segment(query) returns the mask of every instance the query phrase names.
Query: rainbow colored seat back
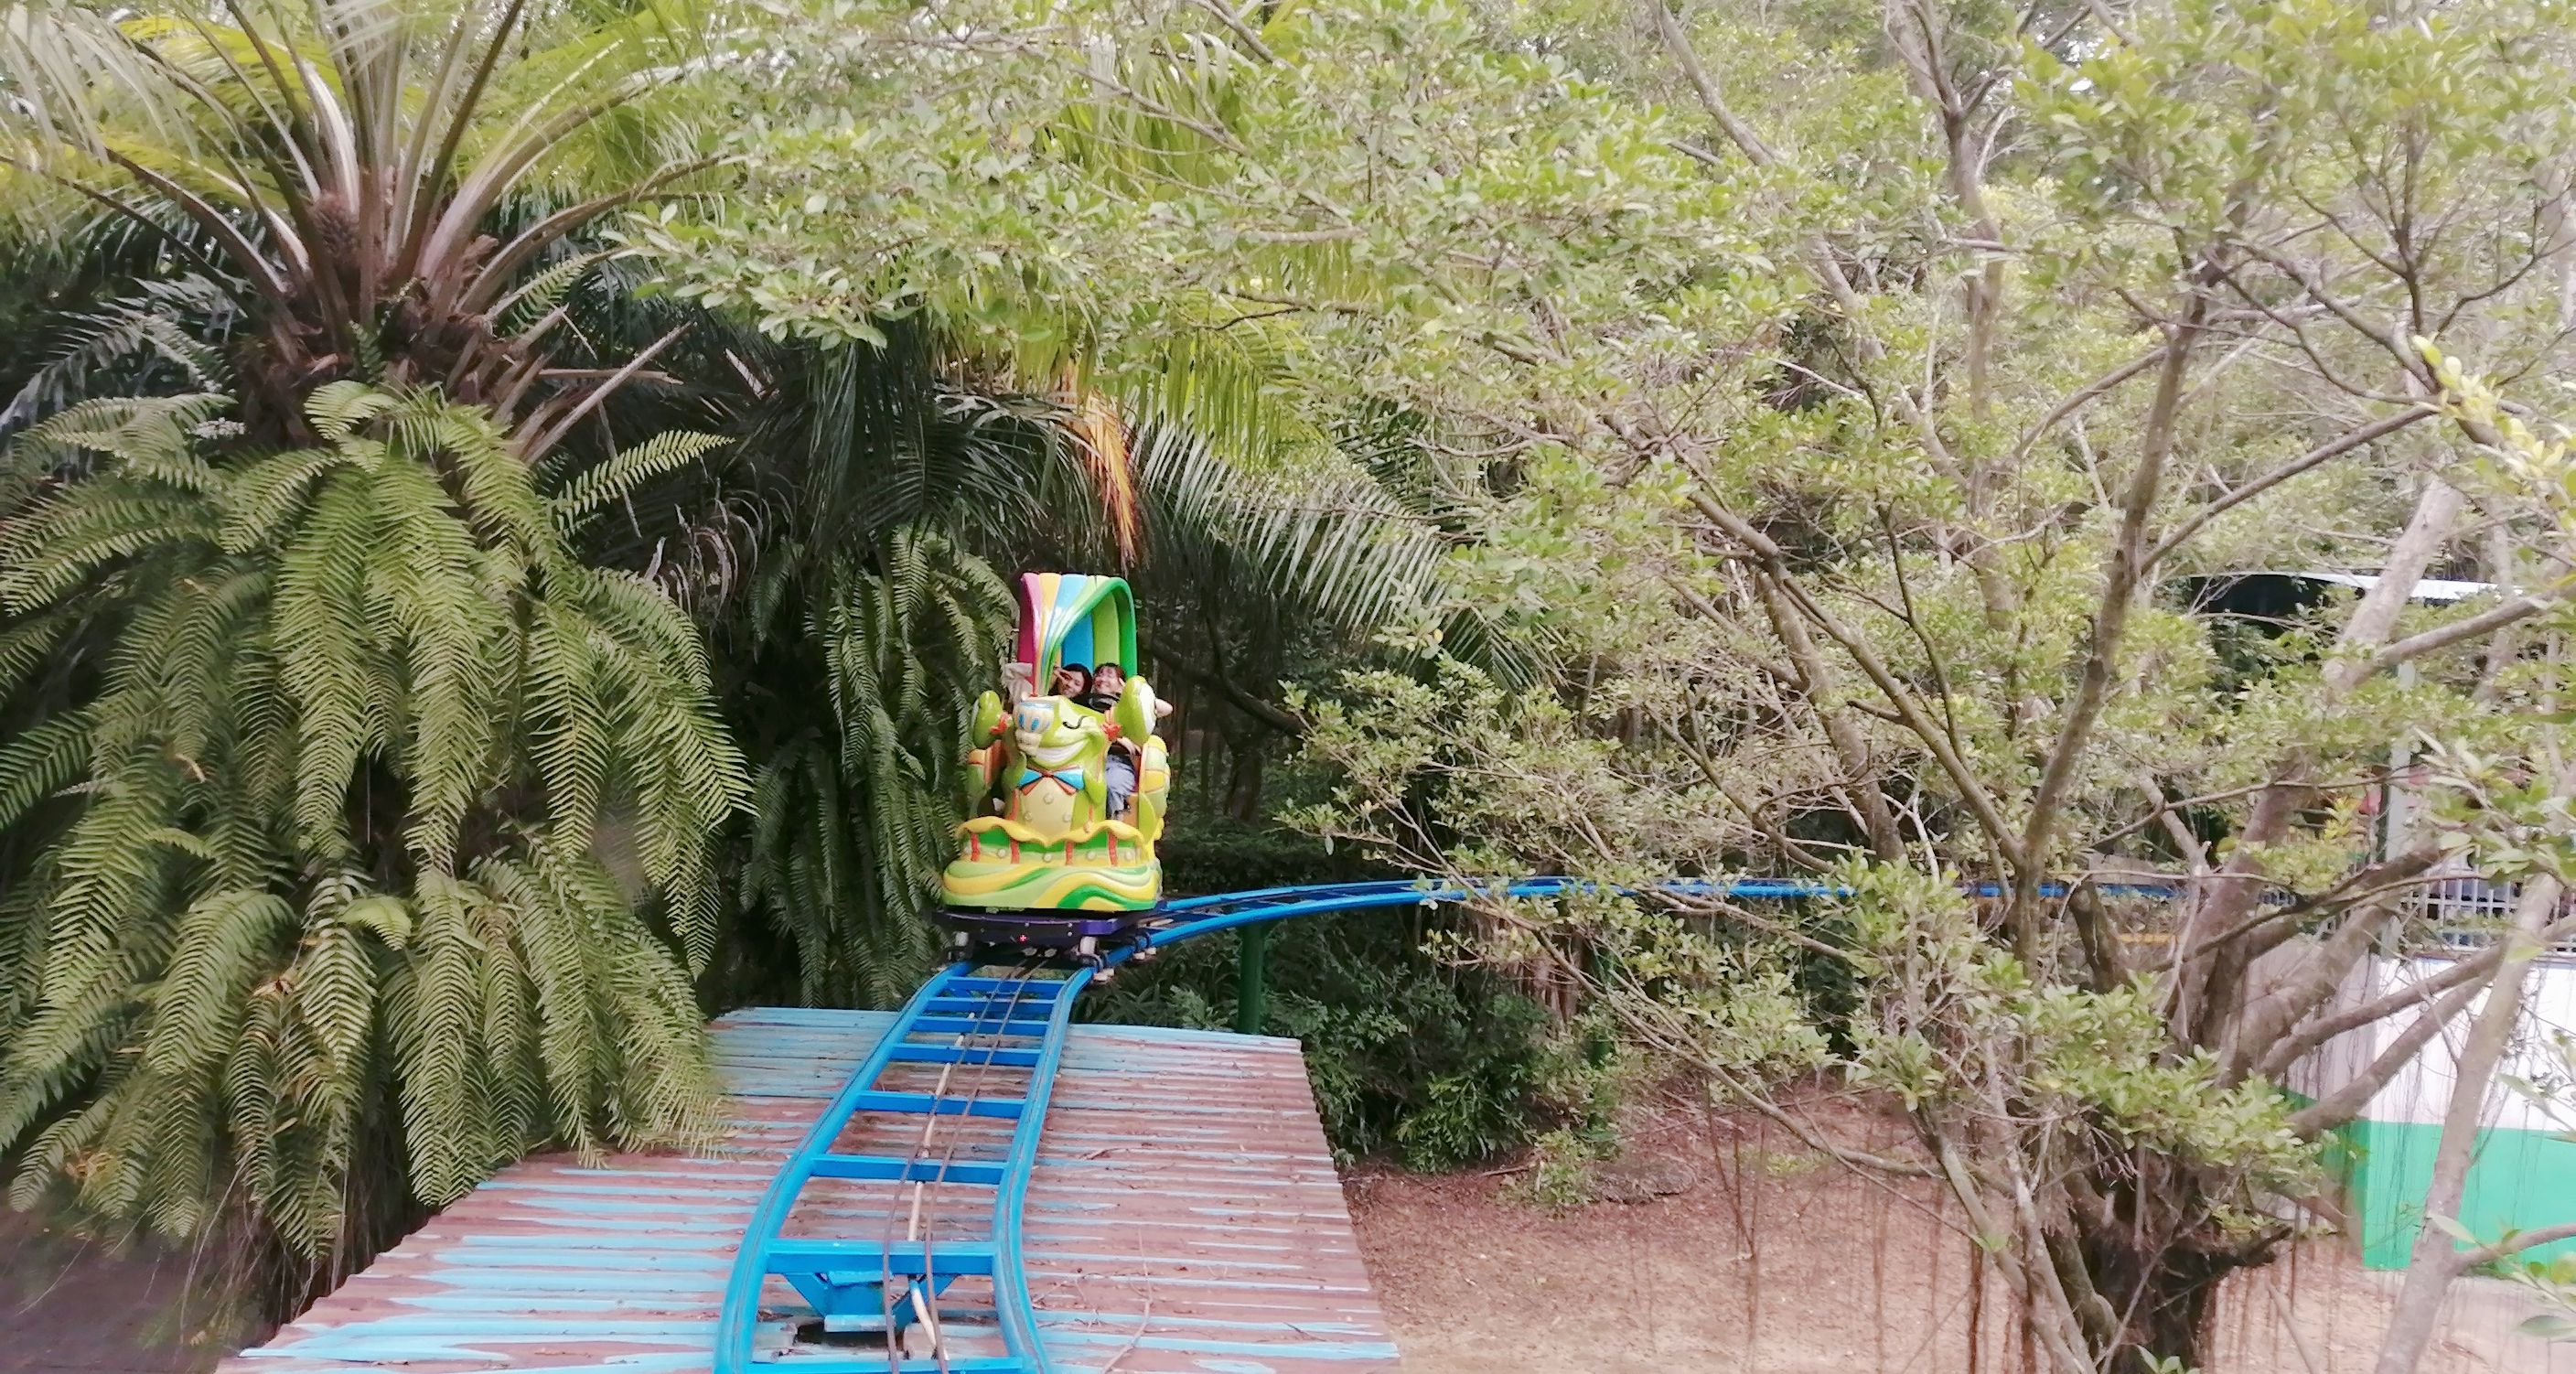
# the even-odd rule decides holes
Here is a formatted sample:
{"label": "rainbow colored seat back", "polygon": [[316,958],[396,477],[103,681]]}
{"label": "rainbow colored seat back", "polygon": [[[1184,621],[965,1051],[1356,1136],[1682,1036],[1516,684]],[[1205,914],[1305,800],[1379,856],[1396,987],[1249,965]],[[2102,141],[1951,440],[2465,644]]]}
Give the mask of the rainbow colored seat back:
{"label": "rainbow colored seat back", "polygon": [[1019,580],[1020,621],[1014,661],[1033,665],[1036,685],[1047,684],[1058,666],[1069,661],[1092,669],[1107,657],[1130,675],[1137,671],[1135,616],[1131,591],[1122,578],[1070,573],[1024,573]]}

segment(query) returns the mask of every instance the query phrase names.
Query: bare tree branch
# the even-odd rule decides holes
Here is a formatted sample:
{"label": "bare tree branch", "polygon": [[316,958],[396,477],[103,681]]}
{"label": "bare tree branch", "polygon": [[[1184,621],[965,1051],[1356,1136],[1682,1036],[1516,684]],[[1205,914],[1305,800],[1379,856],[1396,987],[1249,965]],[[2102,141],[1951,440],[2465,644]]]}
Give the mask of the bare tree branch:
{"label": "bare tree branch", "polygon": [[2467,640],[2475,639],[2559,605],[2565,594],[2517,596],[2477,615],[2429,630],[2385,646],[2365,660],[2354,676],[2356,681],[2380,673],[2411,660]]}
{"label": "bare tree branch", "polygon": [[[2138,591],[2152,565],[2146,553],[2147,522],[2161,490],[2164,470],[2171,453],[2183,384],[2207,307],[2206,292],[2194,292],[2168,333],[2155,396],[2145,422],[2139,456],[2120,506],[2121,520],[2105,562],[2105,586],[2098,602],[2075,692],[2064,710],[2057,739],[2047,752],[2021,837],[2012,915],[2016,952],[2027,963],[2035,962],[2040,922],[2039,893],[2064,791],[2090,744],[2091,734],[2110,689],[2115,662]],[[2097,982],[2108,973],[2096,967]],[[2088,950],[2100,942],[2086,940]]]}
{"label": "bare tree branch", "polygon": [[2146,555],[2151,566],[2165,558],[2225,512],[2331,460],[2439,412],[2431,406],[2418,406],[2386,417],[2322,443],[2293,460],[2250,481],[2206,505],[2164,537]]}
{"label": "bare tree branch", "polygon": [[2007,465],[2018,465],[2046,434],[2092,401],[2115,390],[2120,385],[2161,362],[2167,350],[2161,344],[2072,392],[2040,419],[2023,432],[2009,454]]}

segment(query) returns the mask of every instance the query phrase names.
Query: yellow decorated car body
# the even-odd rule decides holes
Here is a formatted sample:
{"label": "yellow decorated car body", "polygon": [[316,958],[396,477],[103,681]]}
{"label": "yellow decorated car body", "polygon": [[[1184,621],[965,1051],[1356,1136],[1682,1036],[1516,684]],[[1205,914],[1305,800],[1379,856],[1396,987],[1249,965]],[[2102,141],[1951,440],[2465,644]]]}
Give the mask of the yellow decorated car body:
{"label": "yellow decorated car body", "polygon": [[[942,900],[952,908],[997,912],[1144,911],[1161,897],[1161,869],[1155,854],[1169,782],[1168,749],[1153,730],[1161,709],[1151,686],[1137,674],[1133,601],[1123,579],[1041,572],[1021,576],[1021,627],[1006,687],[1012,699],[988,691],[972,717],[966,772],[968,816],[959,828],[960,853],[942,874]],[[1128,678],[1121,694],[1106,712],[1034,688],[1053,681],[1060,664],[1094,667],[1117,662]],[[1134,797],[1123,815],[1110,815],[1106,768],[1113,750],[1125,750],[1137,773]]]}

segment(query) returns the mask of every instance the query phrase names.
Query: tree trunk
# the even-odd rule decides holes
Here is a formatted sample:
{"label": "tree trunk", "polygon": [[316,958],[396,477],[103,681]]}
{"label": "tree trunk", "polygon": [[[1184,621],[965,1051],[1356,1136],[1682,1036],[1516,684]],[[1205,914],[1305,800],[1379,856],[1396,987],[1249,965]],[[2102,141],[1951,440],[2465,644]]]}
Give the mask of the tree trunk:
{"label": "tree trunk", "polygon": [[[2403,534],[2391,548],[2376,584],[2366,592],[2336,641],[2315,709],[2330,712],[2363,680],[2370,653],[2386,645],[2415,588],[2450,537],[2465,499],[2459,491],[2436,479],[2427,481]],[[2309,794],[2306,785],[2314,760],[2295,750],[2271,760],[2267,775],[2280,781],[2258,793],[2239,838],[2237,852],[2214,881],[2203,885],[2189,928],[2211,938],[2238,925],[2251,910],[2260,892],[2266,848],[2282,840]],[[2234,940],[2213,957],[2180,970],[2175,1021],[2191,1044],[2221,1047],[2232,1078],[2265,1047],[2243,1041],[2232,1024],[2248,997],[2244,983],[2262,946],[2251,940]]]}
{"label": "tree trunk", "polygon": [[[2147,1374],[2151,1357],[2177,1362],[2185,1369],[2206,1368],[2216,1295],[2222,1278],[2258,1258],[2212,1234],[2205,1238],[2218,1244],[2203,1246],[2187,1235],[2149,1255],[2131,1250],[2117,1263],[2127,1272],[2095,1272],[2095,1283],[2107,1294],[2119,1294],[2130,1303],[2117,1359],[2105,1366],[2133,1374]],[[2123,1248],[2135,1237],[2108,1238],[2111,1246]]]}
{"label": "tree trunk", "polygon": [[2555,879],[2535,875],[2522,888],[2511,929],[2502,938],[2510,942],[2457,1062],[2423,1210],[2424,1219],[2376,1366],[2376,1374],[2411,1374],[2430,1342],[2443,1300],[2461,1265],[2451,1235],[2432,1220],[2458,1217],[2475,1141],[2493,1081],[2519,1017],[2529,969],[2543,948],[2540,934],[2556,910],[2561,890]]}
{"label": "tree trunk", "polygon": [[2076,1168],[2095,1181],[2120,1179],[2099,1204],[2078,1201],[2067,1212],[2086,1280],[2114,1314],[2109,1340],[2095,1339],[2091,1353],[2100,1368],[2124,1374],[2147,1374],[2156,1358],[2197,1369],[2206,1365],[2217,1291],[2227,1274],[2266,1261],[2278,1237],[2274,1232],[2228,1235],[2207,1220],[2205,1203],[2215,1184],[2190,1166],[2140,1151],[2096,1155]]}

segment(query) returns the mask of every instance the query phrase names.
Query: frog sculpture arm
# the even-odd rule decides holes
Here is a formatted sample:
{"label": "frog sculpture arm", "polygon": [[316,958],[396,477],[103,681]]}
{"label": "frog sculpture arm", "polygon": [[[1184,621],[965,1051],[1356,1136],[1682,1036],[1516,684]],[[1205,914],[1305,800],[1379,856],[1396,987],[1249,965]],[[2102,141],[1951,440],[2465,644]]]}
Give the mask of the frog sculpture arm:
{"label": "frog sculpture arm", "polygon": [[988,814],[991,800],[1009,763],[1009,714],[997,694],[987,691],[980,696],[970,723],[969,748],[965,756],[961,782],[969,817]]}
{"label": "frog sculpture arm", "polygon": [[1145,679],[1130,677],[1108,720],[1118,739],[1134,744],[1138,768],[1134,823],[1148,846],[1159,838],[1169,785],[1167,745],[1153,732],[1161,716],[1171,711],[1168,704],[1161,702]]}

